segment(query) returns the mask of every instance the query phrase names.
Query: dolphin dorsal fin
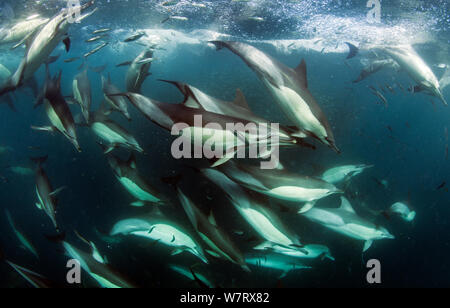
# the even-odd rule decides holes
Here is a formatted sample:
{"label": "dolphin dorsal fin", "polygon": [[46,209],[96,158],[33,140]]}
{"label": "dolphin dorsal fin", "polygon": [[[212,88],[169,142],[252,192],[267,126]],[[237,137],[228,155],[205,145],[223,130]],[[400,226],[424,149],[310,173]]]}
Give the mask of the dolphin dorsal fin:
{"label": "dolphin dorsal fin", "polygon": [[341,197],[341,204],[340,209],[353,213],[355,213],[355,212],[352,206],[348,200],[347,198],[343,197]]}
{"label": "dolphin dorsal fin", "polygon": [[250,108],[243,93],[240,89],[237,89],[236,92],[236,97],[234,101],[235,104],[243,108],[250,110]]}
{"label": "dolphin dorsal fin", "polygon": [[302,59],[301,63],[293,70],[296,72],[298,79],[298,80],[304,88],[308,88],[307,74],[307,70],[306,63],[304,59]]}

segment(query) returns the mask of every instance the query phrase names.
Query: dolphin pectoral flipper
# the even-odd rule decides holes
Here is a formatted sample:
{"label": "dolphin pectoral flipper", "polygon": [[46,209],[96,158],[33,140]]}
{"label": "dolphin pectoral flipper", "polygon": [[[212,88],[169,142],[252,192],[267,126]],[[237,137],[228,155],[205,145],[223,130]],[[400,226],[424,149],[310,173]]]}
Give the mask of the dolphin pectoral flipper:
{"label": "dolphin pectoral flipper", "polygon": [[230,152],[228,150],[227,153],[222,157],[217,160],[211,167],[211,168],[215,168],[219,166],[224,164],[230,160],[234,158],[235,155],[238,151],[237,147]]}
{"label": "dolphin pectoral flipper", "polygon": [[70,37],[68,37],[64,39],[63,42],[65,46],[66,52],[69,52],[70,51],[71,43]]}
{"label": "dolphin pectoral flipper", "polygon": [[40,126],[42,127],[36,126],[32,126],[30,127],[34,130],[40,131],[53,132],[57,131],[55,130],[57,129],[53,126]]}
{"label": "dolphin pectoral flipper", "polygon": [[304,204],[302,208],[298,211],[298,214],[302,214],[305,213],[314,207],[317,201],[310,201],[312,202],[308,202]]}
{"label": "dolphin pectoral flipper", "polygon": [[373,240],[369,240],[364,243],[363,252],[365,252],[370,248],[373,243]]}
{"label": "dolphin pectoral flipper", "polygon": [[61,187],[50,193],[49,196],[53,197],[57,195],[62,191],[68,187],[64,186],[62,187]]}

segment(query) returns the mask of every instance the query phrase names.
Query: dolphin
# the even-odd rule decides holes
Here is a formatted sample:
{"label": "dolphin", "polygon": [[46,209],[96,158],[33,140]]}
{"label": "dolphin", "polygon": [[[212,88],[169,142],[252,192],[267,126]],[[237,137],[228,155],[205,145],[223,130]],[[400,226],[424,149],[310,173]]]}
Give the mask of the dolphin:
{"label": "dolphin", "polygon": [[225,175],[238,184],[246,188],[283,201],[300,202],[309,202],[318,200],[336,193],[342,193],[335,186],[322,180],[310,177],[298,175],[285,170],[279,170],[275,169],[269,170],[263,170],[254,166],[240,164],[236,162],[230,162],[219,167]]}
{"label": "dolphin", "polygon": [[144,178],[142,178],[137,169],[136,160],[134,154],[131,154],[128,161],[123,161],[110,153],[107,156],[108,162],[117,179],[130,194],[138,200],[138,201],[132,203],[131,206],[141,207],[147,204],[163,204],[165,201],[158,197],[159,192],[149,184],[147,182]]}
{"label": "dolphin", "polygon": [[398,71],[400,70],[400,66],[397,62],[390,58],[386,59],[376,60],[370,62],[366,67],[364,67],[357,79],[354,80],[353,83],[357,83],[360,82],[368,77],[373,74],[385,68],[392,68]]}
{"label": "dolphin", "polygon": [[9,223],[16,236],[24,247],[30,252],[37,258],[39,258],[39,255],[35,247],[32,243],[24,234],[24,233],[19,230],[14,221],[9,211],[5,210],[6,215]]}
{"label": "dolphin", "polygon": [[84,117],[87,123],[89,123],[90,108],[92,101],[91,85],[88,76],[87,67],[84,71],[75,76],[73,83],[73,94],[75,99],[80,106]]}
{"label": "dolphin", "polygon": [[0,32],[0,45],[5,44],[20,42],[31,36],[32,34],[42,26],[51,20],[48,18],[43,18],[36,15],[36,18],[19,21],[10,27],[1,29]]}
{"label": "dolphin", "polygon": [[141,93],[141,88],[146,78],[152,74],[149,71],[151,66],[151,62],[145,63],[140,63],[144,60],[152,58],[154,50],[153,48],[148,48],[141,53],[132,61],[125,63],[130,65],[126,75],[126,88],[128,92]]}
{"label": "dolphin", "polygon": [[[159,80],[161,81],[169,83],[177,87],[184,96],[183,104],[188,107],[197,109],[202,108],[207,111],[232,117],[244,119],[257,123],[268,123],[269,121],[254,114],[251,110],[246,100],[244,95],[240,89],[236,89],[236,99],[232,102],[227,102],[211,96],[192,86],[181,82],[164,80]],[[295,127],[290,127],[280,126],[280,138],[287,139],[294,139],[298,142],[295,144],[315,149],[315,147],[303,141],[308,135]]]}
{"label": "dolphin", "polygon": [[359,165],[346,165],[334,167],[329,169],[322,174],[321,179],[329,183],[336,184],[349,179],[360,174],[365,170],[374,166],[372,165],[366,165],[363,164]]}
{"label": "dolphin", "polygon": [[195,273],[195,278],[192,273],[190,268],[188,268],[174,264],[170,264],[172,265],[169,265],[169,268],[175,272],[189,279],[189,280],[196,281],[196,276],[202,283],[210,288],[215,288],[215,284],[213,283],[207,278],[203,275],[199,273]]}
{"label": "dolphin", "polygon": [[177,188],[178,197],[189,219],[197,232],[203,240],[211,249],[206,250],[210,255],[227,260],[242,267],[244,270],[249,271],[248,267],[245,263],[244,257],[239,248],[235,245],[224,231],[218,226],[216,221],[212,212],[208,218],[179,188]]}
{"label": "dolphin", "polygon": [[226,175],[215,169],[201,169],[204,176],[224,190],[228,198],[239,213],[253,228],[261,237],[267,241],[272,242],[288,249],[296,250],[300,250],[307,254],[303,248],[297,236],[288,229],[276,214],[267,207],[262,199],[252,195],[243,190],[240,186],[229,179]]}
{"label": "dolphin", "polygon": [[[34,74],[47,59],[56,47],[60,41],[63,41],[68,52],[70,45],[70,39],[67,35],[71,22],[71,15],[72,11],[67,8],[64,9],[54,17],[40,29],[37,31],[28,45],[24,56],[16,72],[10,77],[6,83],[0,90],[0,96],[4,94],[15,90],[31,78],[32,78]],[[92,0],[79,7],[81,13],[82,12],[93,5],[94,1]],[[80,16],[76,21],[80,21],[89,16],[92,15],[95,10],[91,12]]]}
{"label": "dolphin", "polygon": [[61,81],[62,73],[60,73],[52,79],[49,74],[48,67],[47,65],[47,80],[44,89],[44,93],[43,100],[46,112],[52,126],[48,127],[32,127],[36,130],[49,131],[57,131],[66,137],[74,146],[81,153],[81,148],[78,142],[74,119],[69,107],[61,92]]}
{"label": "dolphin", "polygon": [[411,222],[415,219],[416,215],[416,212],[409,209],[409,208],[405,203],[401,202],[395,202],[385,213],[389,216],[393,215],[397,215],[405,221],[407,222]]}
{"label": "dolphin", "polygon": [[269,242],[264,242],[252,248],[258,250],[266,250],[285,255],[292,257],[301,258],[311,259],[322,258],[322,259],[327,258],[333,261],[335,261],[334,257],[332,256],[328,247],[322,245],[314,244],[308,244],[303,246],[303,249],[309,253],[306,254],[300,250],[295,251],[291,249],[287,249],[283,247],[273,243]]}
{"label": "dolphin", "polygon": [[102,78],[102,87],[104,95],[105,100],[112,106],[114,110],[119,112],[123,114],[129,121],[131,121],[131,117],[128,111],[128,108],[126,99],[116,94],[120,93],[120,91],[116,86],[112,84],[110,76],[108,74],[108,79],[106,79],[103,75]]}
{"label": "dolphin", "polygon": [[73,259],[77,260],[80,264],[81,268],[85,270],[102,288],[134,288],[136,287],[120,274],[108,265],[103,258],[96,257],[97,251],[93,250],[91,253],[87,253],[79,249],[64,241],[62,244],[68,256]]}
{"label": "dolphin", "polygon": [[219,50],[225,47],[229,49],[243,60],[259,77],[270,91],[281,108],[290,121],[292,121],[297,128],[305,132],[310,136],[317,139],[330,147],[339,153],[340,152],[336,145],[331,127],[325,115],[308,89],[306,62],[303,59],[301,63],[295,70],[290,68],[254,47],[244,43],[238,42],[211,41]]}
{"label": "dolphin", "polygon": [[107,117],[103,110],[100,110],[92,115],[91,116],[89,122],[89,126],[95,134],[108,144],[106,148],[105,153],[106,154],[118,147],[120,147],[143,153],[144,151],[134,136],[123,127],[114,121]]}
{"label": "dolphin", "polygon": [[[410,45],[393,45],[389,46],[385,45],[377,45],[367,44],[360,47],[362,49],[382,52],[397,62],[401,69],[405,71],[417,84],[414,88],[414,92],[419,92],[423,91],[428,94],[437,97],[447,106],[447,103],[442,93],[439,82],[437,78],[431,69]],[[351,54],[357,55],[351,50],[358,50],[357,47],[349,43],[346,44],[350,46]]]}
{"label": "dolphin", "polygon": [[371,222],[358,216],[349,202],[345,197],[341,197],[341,206],[338,208],[330,208],[324,209],[315,207],[302,215],[308,219],[334,231],[349,237],[360,240],[365,241],[363,252],[369,249],[374,240],[389,239],[394,239],[395,237],[389,233],[390,232],[383,227],[377,226]]}
{"label": "dolphin", "polygon": [[[206,144],[214,145],[216,149],[220,147],[222,150],[220,154],[215,151],[215,155],[220,155],[219,160],[212,166],[217,166],[224,163],[232,158],[239,151],[245,149],[247,143],[250,145],[267,146],[270,138],[275,134],[280,135],[280,131],[272,131],[268,123],[264,124],[253,122],[245,119],[237,118],[210,112],[203,109],[190,108],[181,104],[172,104],[159,102],[136,93],[122,93],[118,95],[127,97],[134,106],[148,119],[163,128],[171,132],[174,128],[175,124],[180,124],[180,135],[187,139],[196,147],[202,147]],[[295,139],[285,139],[279,138],[279,142],[272,141],[271,147],[277,146],[287,146],[297,142]],[[268,155],[266,151],[258,151],[259,158]],[[201,117],[200,123],[195,119]],[[229,128],[232,123],[234,129]],[[214,127],[210,126],[213,122]]]}
{"label": "dolphin", "polygon": [[278,278],[281,279],[287,276],[288,273],[295,270],[310,269],[311,267],[305,265],[297,259],[278,254],[272,253],[267,253],[267,254],[252,256],[247,256],[245,260],[249,264],[261,268],[268,268],[278,270],[283,272]]}
{"label": "dolphin", "polygon": [[48,279],[42,275],[28,269],[24,267],[18,265],[10,261],[5,258],[1,251],[0,252],[0,260],[4,260],[7,264],[23,278],[33,287],[36,288],[48,288],[55,287],[54,283],[53,283]]}
{"label": "dolphin", "polygon": [[36,203],[36,207],[41,210],[42,210],[48,215],[57,231],[59,232],[59,228],[58,224],[56,220],[57,207],[57,200],[56,196],[64,187],[54,190],[46,173],[42,166],[43,163],[45,163],[48,157],[32,158],[32,161],[37,164],[36,173],[36,193],[38,200]]}
{"label": "dolphin", "polygon": [[114,225],[110,233],[111,236],[120,235],[132,235],[145,238],[174,248],[172,255],[175,255],[185,251],[190,253],[197,257],[202,261],[207,264],[209,263],[201,246],[181,227],[164,217],[162,213],[157,209],[154,209],[153,211],[144,217],[125,219],[118,222]]}

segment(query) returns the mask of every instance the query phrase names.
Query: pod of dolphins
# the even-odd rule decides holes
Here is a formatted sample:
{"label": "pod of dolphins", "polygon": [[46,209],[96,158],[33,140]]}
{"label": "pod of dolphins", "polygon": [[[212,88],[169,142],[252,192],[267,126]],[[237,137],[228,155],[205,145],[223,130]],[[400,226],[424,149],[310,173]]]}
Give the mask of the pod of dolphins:
{"label": "pod of dolphins", "polygon": [[[96,111],[91,111],[94,103],[87,62],[82,67],[82,71],[73,78],[71,95],[65,97],[61,90],[62,71],[52,77],[49,68],[55,60],[51,55],[61,41],[69,51],[71,43],[68,33],[71,26],[68,10],[63,10],[51,19],[37,17],[18,23],[0,38],[0,44],[26,44],[26,50],[18,69],[12,74],[0,65],[0,100],[7,99],[8,106],[14,106],[11,94],[26,86],[40,67],[46,66],[46,76],[43,88],[36,96],[36,106],[43,105],[49,122],[47,126],[31,126],[35,130],[60,133],[79,151],[83,151],[76,130],[83,128],[91,128],[116,179],[133,200],[132,206],[141,208],[143,214],[135,215],[117,221],[104,238],[124,240],[133,237],[150,246],[156,243],[166,248],[167,258],[171,258],[168,268],[203,287],[215,287],[220,285],[192,267],[175,264],[175,255],[188,252],[193,259],[192,264],[206,268],[212,264],[228,263],[248,273],[268,268],[280,272],[279,280],[294,271],[313,268],[318,260],[335,260],[330,249],[322,244],[306,243],[284,218],[287,213],[301,222],[307,220],[347,237],[361,241],[361,251],[367,251],[375,240],[395,238],[388,230],[376,223],[375,219],[396,217],[411,223],[417,215],[406,202],[397,202],[385,210],[373,211],[374,216],[369,218],[359,215],[347,197],[348,187],[353,178],[374,166],[361,164],[336,166],[314,176],[297,173],[287,169],[280,163],[277,169],[266,170],[234,158],[239,150],[266,143],[267,139],[259,135],[259,131],[245,130],[234,132],[227,128],[226,123],[270,125],[270,121],[253,113],[242,92],[237,89],[235,101],[229,102],[216,98],[191,85],[179,81],[159,80],[176,87],[185,97],[181,104],[161,102],[141,94],[143,85],[149,75],[156,46],[148,46],[134,59],[118,65],[128,67],[125,78],[125,92],[113,84],[110,77],[101,76],[103,98]],[[257,236],[258,242],[250,251],[244,250],[222,218],[215,215],[214,201],[207,211],[183,189],[186,175],[171,176],[162,179],[178,198],[165,197],[138,167],[136,154],[148,154],[131,132],[110,118],[111,112],[117,112],[131,122],[130,105],[135,107],[144,117],[170,133],[176,123],[186,123],[180,134],[190,133],[187,141],[195,147],[195,140],[220,144],[227,138],[222,152],[218,159],[209,159],[207,168],[193,167],[196,176],[207,180],[225,195],[230,210],[242,218],[241,223]],[[280,125],[278,146],[298,148],[310,152],[323,144],[337,153],[341,152],[320,101],[316,100],[308,85],[307,68],[305,59],[294,70],[255,47],[242,42],[222,41],[210,41],[218,50],[227,49],[239,57],[255,73],[272,95],[273,100],[292,125]],[[31,158],[35,165],[35,177],[36,207],[48,216],[58,235],[49,238],[61,246],[68,257],[78,260],[84,272],[88,274],[99,287],[110,288],[138,286],[127,277],[115,270],[93,242],[84,238],[74,230],[77,238],[90,248],[83,250],[69,243],[66,227],[59,225],[57,196],[65,187],[55,189],[46,172],[47,156]],[[349,58],[362,54],[364,50],[376,51],[377,57],[366,67],[354,82],[359,82],[386,67],[405,70],[416,84],[412,92],[423,92],[436,97],[446,104],[439,82],[429,67],[410,46],[356,46],[349,43],[350,51]],[[10,261],[5,253],[0,253],[2,259],[33,287],[49,287],[54,285],[44,276]],[[32,255],[39,259],[39,251],[20,229],[10,212],[5,211],[8,222],[18,241]],[[80,6],[79,23],[94,13],[94,0]],[[130,152],[129,160],[124,160],[112,153],[119,147]],[[127,38],[124,42],[133,42],[145,36],[143,32]],[[74,117],[71,102],[81,109]],[[209,129],[208,123],[218,123],[222,128]],[[268,150],[257,157],[263,159],[272,153]],[[98,29],[93,35],[105,33],[111,29]],[[201,127],[195,120],[195,116],[202,116]],[[185,215],[184,223],[180,221],[179,215]],[[102,47],[91,52],[99,52]],[[104,67],[97,70],[100,74]]]}

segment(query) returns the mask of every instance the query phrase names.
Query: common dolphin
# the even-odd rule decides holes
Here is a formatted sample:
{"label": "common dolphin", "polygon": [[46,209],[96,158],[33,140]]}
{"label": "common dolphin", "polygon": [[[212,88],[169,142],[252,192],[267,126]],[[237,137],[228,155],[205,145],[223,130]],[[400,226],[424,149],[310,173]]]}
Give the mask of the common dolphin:
{"label": "common dolphin", "polygon": [[81,148],[78,142],[74,119],[69,107],[61,92],[61,80],[62,74],[61,70],[59,74],[53,78],[50,78],[47,66],[47,80],[45,84],[44,91],[43,101],[48,118],[53,126],[47,127],[32,127],[36,130],[49,131],[57,131],[66,137],[74,146],[81,153]]}
{"label": "common dolphin", "polygon": [[102,87],[104,95],[105,100],[112,106],[115,111],[120,112],[124,116],[130,121],[131,121],[131,117],[129,113],[126,99],[123,97],[116,94],[122,93],[121,92],[116,86],[112,84],[110,76],[108,74],[108,79],[106,79],[103,75],[102,78]]}
{"label": "common dolphin", "polygon": [[277,278],[281,279],[287,276],[288,273],[295,270],[307,269],[311,269],[311,267],[307,266],[297,259],[290,257],[274,253],[266,253],[268,254],[256,255],[257,256],[251,255],[247,256],[245,260],[249,264],[261,268],[268,268],[278,270],[283,273]]}
{"label": "common dolphin", "polygon": [[120,274],[107,264],[103,258],[96,258],[94,254],[96,252],[87,253],[77,248],[65,241],[62,244],[66,252],[70,258],[77,260],[80,264],[81,268],[85,270],[102,288],[134,288],[136,287]]}
{"label": "common dolphin", "polygon": [[40,27],[45,24],[51,20],[48,18],[43,18],[36,15],[36,18],[19,21],[10,27],[4,28],[0,30],[0,45],[5,44],[14,43],[22,41],[31,35]]}
{"label": "common dolphin", "polygon": [[331,127],[326,117],[317,102],[308,89],[306,62],[303,59],[301,63],[295,70],[290,68],[256,48],[245,43],[237,42],[211,41],[219,50],[225,47],[229,49],[243,60],[258,76],[270,91],[281,108],[290,121],[292,121],[297,128],[307,133],[338,152]]}
{"label": "common dolphin", "polygon": [[400,68],[400,67],[398,63],[392,59],[388,58],[390,59],[384,59],[371,61],[368,65],[364,67],[357,79],[354,80],[353,83],[357,83],[360,82],[368,77],[373,74],[385,68],[392,68],[399,72]]}
{"label": "common dolphin", "polygon": [[76,75],[73,81],[73,94],[75,99],[80,106],[84,117],[87,123],[89,123],[90,108],[92,101],[91,84],[88,75],[87,67],[84,71]]}
{"label": "common dolphin", "polygon": [[[71,22],[71,16],[72,12],[67,8],[64,9],[54,17],[40,29],[36,33],[28,45],[24,56],[16,72],[9,78],[7,82],[0,90],[0,96],[8,92],[13,91],[28,81],[46,60],[57,46],[60,41],[63,41],[66,46],[66,50],[68,51],[70,47],[70,40],[67,35]],[[79,7],[81,13],[82,12],[93,5],[94,1],[92,0]],[[96,10],[81,16],[76,20],[80,21],[89,16]]]}
{"label": "common dolphin", "polygon": [[[232,102],[228,102],[211,96],[197,88],[181,82],[165,80],[159,80],[161,81],[169,83],[177,87],[184,96],[183,104],[188,107],[195,108],[202,108],[210,112],[248,120],[257,123],[268,123],[269,121],[254,114],[251,110],[244,95],[240,89],[236,89],[236,99]],[[308,147],[315,149],[315,147],[303,141],[308,135],[295,127],[280,126],[280,138],[285,139],[294,139],[297,141],[297,145]]]}
{"label": "common dolphin", "polygon": [[280,200],[295,202],[309,202],[318,200],[336,193],[342,193],[334,185],[319,179],[300,175],[284,170],[263,170],[255,166],[240,164],[236,162],[230,162],[219,167],[222,172],[233,181],[246,188]]}
{"label": "common dolphin", "polygon": [[6,215],[9,223],[16,236],[24,247],[30,252],[37,258],[39,258],[39,255],[34,245],[16,225],[9,211],[5,210]]}
{"label": "common dolphin", "polygon": [[329,183],[336,184],[349,179],[360,174],[365,170],[374,166],[372,165],[366,165],[363,164],[359,165],[346,165],[334,167],[329,169],[322,174],[321,179]]}
{"label": "common dolphin", "polygon": [[407,222],[411,222],[415,219],[416,215],[416,212],[409,209],[409,208],[405,203],[401,202],[395,202],[386,212],[387,216],[393,215],[397,215],[405,221]]}
{"label": "common dolphin", "polygon": [[36,207],[41,210],[42,210],[48,215],[57,231],[59,232],[59,228],[58,224],[56,220],[57,206],[57,200],[56,195],[64,188],[61,188],[54,190],[46,173],[42,166],[43,163],[45,163],[48,157],[34,158],[31,160],[37,164],[36,171],[36,193],[38,200],[36,203]]}
{"label": "common dolphin", "polygon": [[140,175],[138,171],[134,154],[131,154],[128,161],[124,161],[110,153],[107,156],[108,162],[117,179],[122,185],[137,201],[132,203],[131,206],[141,207],[147,204],[161,204],[165,202],[158,196],[159,192],[154,188]]}
{"label": "common dolphin", "polygon": [[[120,93],[122,94],[112,95],[113,97],[118,95],[127,97],[133,105],[151,121],[163,128],[171,132],[174,130],[175,124],[179,125],[179,134],[197,147],[203,148],[205,144],[214,145],[215,149],[214,154],[220,156],[218,160],[213,166],[217,166],[224,163],[234,157],[240,150],[244,150],[247,145],[260,146],[266,146],[270,142],[271,148],[277,146],[287,146],[298,141],[291,139],[286,140],[279,137],[278,143],[272,139],[272,135],[280,135],[279,130],[272,130],[269,124],[256,123],[245,119],[237,118],[215,113],[209,112],[203,109],[190,108],[181,104],[172,104],[159,102],[136,93]],[[259,158],[268,153],[264,151],[258,151]],[[197,118],[202,119],[197,122]],[[221,149],[219,154],[217,149]]]}
{"label": "common dolphin", "polygon": [[181,266],[175,264],[171,264],[170,266],[169,264],[169,268],[179,274],[189,279],[189,280],[196,281],[196,278],[199,279],[202,283],[210,288],[215,288],[215,284],[210,281],[207,277],[200,273],[195,273],[195,278],[192,272],[192,269]]}
{"label": "common dolphin", "polygon": [[236,209],[241,215],[263,239],[277,244],[288,249],[301,250],[305,253],[297,236],[290,230],[285,225],[276,214],[267,207],[263,201],[256,196],[253,196],[246,192],[237,184],[231,180],[224,174],[217,170],[213,169],[204,169],[200,171],[211,181],[220,187],[226,193],[227,197]]}
{"label": "common dolphin", "polygon": [[110,233],[111,236],[120,235],[132,235],[150,240],[152,240],[173,248],[172,256],[185,251],[190,253],[197,257],[205,263],[208,264],[209,262],[205,255],[201,246],[196,242],[194,238],[187,233],[184,229],[165,217],[158,209],[153,209],[153,211],[143,217],[125,219],[118,222],[114,225]]}
{"label": "common dolphin", "polygon": [[178,187],[177,189],[178,197],[189,219],[197,232],[210,249],[205,251],[209,253],[210,255],[227,260],[240,266],[245,270],[249,272],[249,269],[245,262],[244,257],[240,250],[232,241],[229,237],[218,225],[212,212],[208,218]]}
{"label": "common dolphin", "polygon": [[141,89],[144,82],[147,77],[151,75],[149,72],[151,66],[151,62],[145,63],[140,63],[144,60],[152,58],[154,50],[153,48],[148,48],[138,55],[134,60],[129,63],[130,65],[126,75],[126,88],[128,92],[141,93]]}
{"label": "common dolphin", "polygon": [[283,247],[273,243],[269,242],[263,242],[252,249],[259,250],[266,250],[274,252],[292,257],[310,259],[323,258],[321,259],[327,258],[335,262],[335,258],[331,254],[329,248],[325,246],[316,244],[308,244],[303,246],[303,249],[309,253],[306,254],[299,250],[295,251],[291,249],[287,249]]}
{"label": "common dolphin", "polygon": [[111,119],[105,114],[103,110],[100,110],[95,113],[91,115],[90,120],[88,125],[97,136],[107,143],[105,154],[106,154],[118,147],[120,147],[143,153],[144,151],[134,136],[128,131],[123,127]]}
{"label": "common dolphin", "polygon": [[[419,92],[423,91],[428,94],[437,97],[447,106],[447,103],[442,93],[439,82],[432,70],[410,45],[381,45],[363,44],[360,48],[365,50],[380,51],[390,57],[397,62],[401,69],[405,71],[417,84],[414,88],[414,92]],[[347,42],[351,50],[351,54],[355,54],[354,50],[358,50],[357,47]]]}
{"label": "common dolphin", "polygon": [[6,259],[3,255],[1,251],[0,252],[0,260],[4,260],[7,264],[23,278],[33,287],[36,288],[49,288],[54,287],[54,284],[48,279],[42,275],[28,269],[24,267],[18,265]]}
{"label": "common dolphin", "polygon": [[338,208],[313,208],[307,212],[302,214],[304,216],[308,219],[334,231],[349,237],[360,240],[365,241],[363,252],[370,248],[374,240],[387,239],[394,239],[394,236],[389,233],[384,227],[377,226],[373,223],[357,215],[350,203],[345,197],[341,197],[341,206]]}

